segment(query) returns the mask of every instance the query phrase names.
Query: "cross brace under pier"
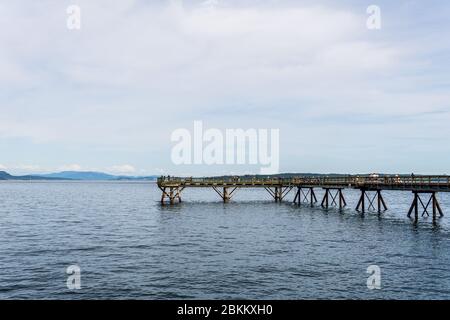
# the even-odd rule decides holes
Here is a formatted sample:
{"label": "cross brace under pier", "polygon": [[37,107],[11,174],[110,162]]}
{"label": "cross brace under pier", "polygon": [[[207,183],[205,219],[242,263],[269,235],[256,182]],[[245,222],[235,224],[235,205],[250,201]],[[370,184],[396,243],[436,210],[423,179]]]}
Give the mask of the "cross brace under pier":
{"label": "cross brace under pier", "polygon": [[[235,192],[238,188],[239,187],[230,188],[232,187],[223,187],[222,192],[218,187],[214,186],[212,187],[214,190],[221,198],[222,198],[224,203],[226,203],[230,201]],[[232,189],[230,192],[229,189]]]}
{"label": "cross brace under pier", "polygon": [[265,188],[273,198],[274,198],[275,202],[282,202],[282,201],[290,192],[293,188],[293,186],[287,186],[285,187],[279,186],[273,188],[269,187],[265,187]]}
{"label": "cross brace under pier", "polygon": [[[374,210],[380,213],[387,210],[387,207],[381,193],[381,190],[374,190],[374,194],[375,195],[371,196],[369,190],[365,189],[360,189],[361,193],[356,209],[358,211],[362,213],[363,214],[368,210]],[[368,206],[366,206],[366,199],[367,201]]]}
{"label": "cross brace under pier", "polygon": [[[296,204],[300,205],[302,203],[308,203],[312,206],[316,203],[318,202],[314,190],[314,188],[310,187],[309,188],[297,187],[297,190],[293,203]],[[305,193],[304,189],[308,189]]]}
{"label": "cross brace under pier", "polygon": [[175,204],[176,199],[180,204],[181,202],[181,193],[184,188],[185,187],[176,186],[178,187],[160,187],[161,192],[162,190],[161,204],[165,205],[166,199],[166,197],[171,205]]}
{"label": "cross brace under pier", "polygon": [[[343,195],[342,188],[324,188],[325,192],[322,202],[321,201],[321,206],[325,208],[329,208],[330,204],[332,207],[333,205],[338,206],[340,210],[341,209],[347,205],[347,204]],[[334,193],[332,192],[335,191]]]}
{"label": "cross brace under pier", "polygon": [[[444,216],[436,195],[436,191],[413,191],[414,197],[412,204],[408,212],[408,217],[411,217],[412,212],[414,211],[414,220],[416,224],[418,222],[419,212],[419,204],[423,210],[422,217],[426,215],[429,216],[428,209],[431,203],[433,220],[436,220],[437,214],[438,212],[440,217]],[[429,199],[426,204],[422,201],[421,194],[429,194]]]}

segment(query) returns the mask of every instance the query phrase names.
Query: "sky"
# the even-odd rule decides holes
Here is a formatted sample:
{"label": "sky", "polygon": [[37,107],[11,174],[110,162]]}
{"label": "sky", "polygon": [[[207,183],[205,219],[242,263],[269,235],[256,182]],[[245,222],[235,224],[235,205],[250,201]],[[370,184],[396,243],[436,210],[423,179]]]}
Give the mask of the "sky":
{"label": "sky", "polygon": [[[260,167],[252,165],[177,165],[170,159],[174,144],[170,135],[179,128],[193,129],[194,121],[202,121],[204,128],[231,129],[279,129],[279,172],[354,173],[384,172],[398,173],[450,174],[450,7],[449,1],[368,1],[210,0],[204,1],[82,0],[0,1],[0,169],[15,174],[41,173],[67,170],[104,172],[131,175],[202,175],[258,173]],[[372,5],[380,7],[381,29],[367,29],[367,8]],[[69,29],[67,7],[74,4],[80,8],[81,29]]]}

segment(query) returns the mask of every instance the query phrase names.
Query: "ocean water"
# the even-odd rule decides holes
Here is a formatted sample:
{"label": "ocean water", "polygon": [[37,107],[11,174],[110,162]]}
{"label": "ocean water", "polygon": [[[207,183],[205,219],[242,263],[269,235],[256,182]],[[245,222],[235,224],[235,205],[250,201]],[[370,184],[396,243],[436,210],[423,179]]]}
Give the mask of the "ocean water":
{"label": "ocean water", "polygon": [[[232,202],[224,205],[212,189],[188,189],[183,191],[183,204],[163,207],[159,204],[160,192],[154,183],[102,182],[0,182],[0,299],[328,299],[450,299],[450,195],[442,193],[438,195],[445,216],[434,225],[431,218],[421,218],[417,226],[405,216],[413,198],[411,192],[383,192],[389,211],[381,215],[370,213],[363,217],[354,211],[359,193],[352,190],[344,191],[349,208],[344,210],[292,205],[293,191],[283,204],[273,203],[267,191],[255,189],[238,190]],[[67,266],[76,265],[81,268],[81,290],[67,289]],[[381,289],[369,290],[367,286],[369,265],[378,265],[381,271]]]}

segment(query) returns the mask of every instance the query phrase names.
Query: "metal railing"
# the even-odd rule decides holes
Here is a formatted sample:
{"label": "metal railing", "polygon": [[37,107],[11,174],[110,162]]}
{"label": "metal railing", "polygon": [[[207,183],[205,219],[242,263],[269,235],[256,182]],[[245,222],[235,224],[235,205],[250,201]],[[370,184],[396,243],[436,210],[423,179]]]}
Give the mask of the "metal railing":
{"label": "metal railing", "polygon": [[183,185],[222,185],[226,184],[245,185],[295,185],[328,186],[359,187],[367,186],[402,187],[445,187],[450,188],[450,176],[442,175],[441,176],[435,175],[413,175],[409,176],[403,175],[389,175],[378,176],[373,175],[367,176],[350,175],[348,176],[297,176],[288,178],[276,177],[243,177],[199,178],[189,177],[191,178],[171,177],[170,176],[157,178],[158,185],[166,185],[170,184]]}

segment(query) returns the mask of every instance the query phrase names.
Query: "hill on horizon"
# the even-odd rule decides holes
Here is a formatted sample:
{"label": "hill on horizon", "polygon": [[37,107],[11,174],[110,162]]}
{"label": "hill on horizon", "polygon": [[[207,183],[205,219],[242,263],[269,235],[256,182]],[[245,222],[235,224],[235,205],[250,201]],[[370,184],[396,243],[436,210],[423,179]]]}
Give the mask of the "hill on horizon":
{"label": "hill on horizon", "polygon": [[34,175],[33,175],[13,176],[5,171],[0,171],[0,180],[62,180],[58,178],[44,178]]}
{"label": "hill on horizon", "polygon": [[89,171],[64,171],[62,172],[53,173],[47,174],[41,174],[36,176],[47,178],[54,178],[74,180],[95,181],[103,181],[124,180],[150,180],[148,181],[156,180],[157,176],[128,176],[114,175],[101,172]]}
{"label": "hill on horizon", "polygon": [[114,176],[109,174],[98,172],[88,171],[82,172],[84,171],[63,171],[61,172],[45,174],[40,174],[36,176],[48,178],[55,178],[75,180],[114,180],[117,178]]}
{"label": "hill on horizon", "polygon": [[80,171],[66,171],[54,173],[44,174],[40,174],[17,176],[12,175],[5,171],[0,171],[0,180],[71,180],[94,181],[114,181],[121,180],[152,181],[156,180],[158,176],[119,176],[98,172],[88,171],[84,172]]}
{"label": "hill on horizon", "polygon": [[0,180],[6,180],[11,178],[12,176],[8,173],[4,171],[0,171]]}

